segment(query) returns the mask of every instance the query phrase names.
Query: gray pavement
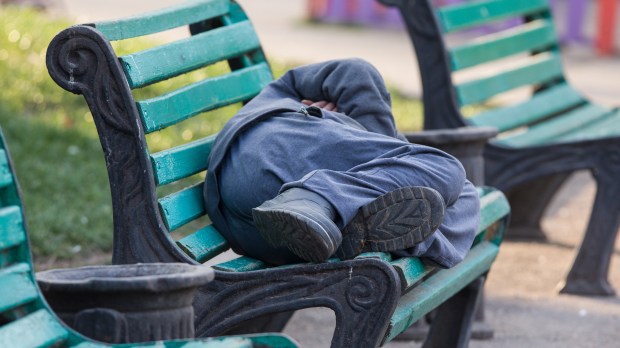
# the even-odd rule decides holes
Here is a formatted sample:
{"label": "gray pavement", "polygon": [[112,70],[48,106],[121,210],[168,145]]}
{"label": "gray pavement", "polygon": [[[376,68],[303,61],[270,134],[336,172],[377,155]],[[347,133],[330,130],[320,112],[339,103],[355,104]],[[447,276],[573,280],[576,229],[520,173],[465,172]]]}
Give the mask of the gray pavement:
{"label": "gray pavement", "polygon": [[[579,173],[570,179],[548,210],[544,222],[549,239],[547,243],[505,241],[487,283],[487,322],[495,328],[495,338],[488,341],[472,341],[471,347],[620,347],[620,300],[617,296],[609,298],[580,297],[557,294],[558,286],[568,271],[582,238],[594,194],[594,185],[588,173]],[[254,22],[267,54],[274,59],[301,64],[342,57],[362,57],[376,65],[390,84],[413,96],[421,96],[419,77],[411,47],[405,33],[401,31],[327,25],[312,25],[304,22],[305,0],[239,0]],[[571,46],[564,49],[564,60],[569,80],[587,96],[607,105],[620,105],[620,56],[598,58],[588,46]],[[179,2],[171,0],[97,1],[71,0],[57,0],[59,4],[58,11],[70,14],[82,22],[113,18]],[[312,309],[296,313],[285,332],[298,339],[303,347],[328,347],[334,325],[334,315],[328,309]],[[620,242],[617,242],[610,271],[610,277],[613,287],[620,292]],[[564,1],[559,1],[558,24],[563,27]],[[592,35],[595,23],[592,15],[586,24],[586,32]],[[420,344],[389,343],[387,347],[416,347]],[[620,25],[618,25],[617,41],[620,48]]]}

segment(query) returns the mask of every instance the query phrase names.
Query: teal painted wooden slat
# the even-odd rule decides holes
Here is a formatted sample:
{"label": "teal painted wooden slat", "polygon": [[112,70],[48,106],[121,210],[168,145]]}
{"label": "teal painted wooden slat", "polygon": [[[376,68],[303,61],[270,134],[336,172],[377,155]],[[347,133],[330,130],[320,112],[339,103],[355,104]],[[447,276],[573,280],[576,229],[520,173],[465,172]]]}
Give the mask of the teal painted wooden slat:
{"label": "teal painted wooden slat", "polygon": [[26,235],[24,229],[21,208],[17,206],[10,206],[8,207],[0,208],[0,249],[5,249],[16,246],[22,243],[26,240]]}
{"label": "teal painted wooden slat", "polygon": [[287,337],[281,334],[267,334],[269,335],[251,336],[247,337],[253,342],[255,347],[261,347],[261,346],[277,348],[296,348],[299,346]]}
{"label": "teal painted wooden slat", "polygon": [[[232,348],[246,348],[261,347],[284,348],[297,348],[298,346],[291,340],[284,335],[276,334],[249,334],[251,335],[238,336],[216,337],[209,338],[195,339],[184,341],[179,340],[162,342],[142,343],[138,344],[140,348]],[[71,347],[80,348],[102,348],[111,346],[91,341],[87,341]],[[124,347],[134,347],[135,345],[129,344]]]}
{"label": "teal painted wooden slat", "polygon": [[585,103],[586,101],[581,94],[565,83],[561,83],[534,95],[531,99],[521,103],[484,112],[466,120],[476,126],[489,126],[496,127],[501,132],[529,124]]}
{"label": "teal painted wooden slat", "polygon": [[475,80],[462,83],[456,86],[457,94],[459,99],[460,105],[465,105],[482,102],[493,96],[522,86],[546,83],[554,80],[563,78],[561,59],[557,53],[543,53],[535,56],[524,63],[495,75]]}
{"label": "teal painted wooden slat", "polygon": [[493,189],[485,192],[480,196],[480,219],[477,234],[479,235],[496,222],[506,218],[510,213],[511,209],[508,200],[502,192],[498,190]]}
{"label": "teal painted wooden slat", "polygon": [[17,341],[21,347],[47,347],[56,346],[67,339],[69,333],[59,322],[55,317],[45,310],[41,309],[24,317],[0,327],[0,347],[15,347]]}
{"label": "teal painted wooden slat", "polygon": [[138,108],[143,118],[145,132],[149,133],[177,123],[194,115],[237,102],[248,100],[256,95],[273,79],[269,67],[265,62],[257,65],[235,71],[229,74],[201,81],[164,95],[151,99],[138,102]]}
{"label": "teal painted wooden slat", "polygon": [[550,20],[538,20],[509,30],[492,34],[479,38],[472,42],[452,48],[450,51],[453,72],[454,71],[524,52],[528,52],[550,48],[557,44],[557,38],[553,24]]}
{"label": "teal painted wooden slat", "polygon": [[392,256],[391,253],[383,252],[364,252],[366,253],[362,253],[355,257],[355,259],[364,259],[369,258],[378,259],[383,261],[388,262],[392,260]]}
{"label": "teal painted wooden slat", "polygon": [[425,276],[431,272],[433,268],[428,266],[425,266],[422,261],[418,258],[409,257],[411,258],[401,258],[391,262],[392,265],[397,272],[399,276],[401,283],[401,292],[404,293],[413,286],[417,283]]}
{"label": "teal painted wooden slat", "polygon": [[269,268],[270,266],[262,261],[245,256],[243,256],[232,260],[212,266],[216,270],[231,272],[243,272],[259,270]]}
{"label": "teal painted wooden slat", "polygon": [[209,260],[215,256],[225,251],[229,248],[228,243],[224,237],[211,225],[209,225],[177,241],[177,244],[185,253],[198,262],[203,263]]}
{"label": "teal painted wooden slat", "polygon": [[[182,348],[251,348],[255,347],[250,339],[242,337],[224,337],[222,338],[213,338],[206,340],[198,340],[191,342],[187,342],[175,347]],[[272,347],[270,346],[264,346],[267,347]]]}
{"label": "teal painted wooden slat", "polygon": [[229,10],[230,4],[230,0],[202,0],[187,2],[180,5],[146,13],[137,16],[111,21],[104,21],[95,23],[95,27],[106,36],[108,40],[112,41],[126,39],[155,33],[204,20],[214,18],[226,14]]}
{"label": "teal painted wooden slat", "polygon": [[489,0],[483,1],[467,2],[452,6],[443,7],[437,10],[437,16],[444,32],[448,33],[499,20],[506,18],[527,15],[549,10],[548,4],[548,0]]}
{"label": "teal painted wooden slat", "polygon": [[[93,341],[85,341],[71,347],[76,348],[110,348],[110,346],[102,343],[98,343]],[[145,345],[140,348],[144,348],[151,347],[147,344],[143,344]],[[170,347],[165,347],[168,348]]]}
{"label": "teal painted wooden slat", "polygon": [[598,105],[586,104],[575,109],[569,112],[533,126],[529,128],[526,132],[512,136],[496,140],[496,143],[512,147],[523,147],[541,145],[555,142],[560,136],[574,132],[579,132],[581,128],[612,113],[611,109]]}
{"label": "teal painted wooden slat", "polygon": [[140,87],[170,78],[225,59],[231,58],[260,47],[260,42],[250,22],[246,21],[215,29],[184,39],[143,51],[120,57],[122,65],[131,88]]}
{"label": "teal painted wooden slat", "polygon": [[13,183],[13,178],[9,165],[8,161],[8,157],[6,151],[2,149],[0,149],[0,188],[3,187],[7,186]]}
{"label": "teal painted wooden slat", "polygon": [[8,310],[13,309],[36,300],[39,296],[37,287],[30,278],[30,268],[28,264],[21,263],[0,271],[0,289],[2,289],[2,296],[0,296],[0,313]]}
{"label": "teal painted wooden slat", "polygon": [[172,231],[197,218],[205,214],[205,209],[203,201],[203,182],[195,185],[160,199],[159,204],[164,220],[170,231]]}
{"label": "teal painted wooden slat", "polygon": [[579,128],[577,132],[569,133],[556,138],[555,141],[560,142],[571,142],[618,137],[620,136],[620,110],[616,110],[603,118],[590,123],[589,124]]}
{"label": "teal painted wooden slat", "polygon": [[208,163],[208,158],[214,141],[217,135],[212,135],[187,144],[153,154],[151,156],[151,161],[155,175],[156,185],[164,185],[195,174],[207,169]]}
{"label": "teal painted wooden slat", "polygon": [[499,251],[499,247],[493,243],[487,242],[482,242],[471,250],[463,262],[459,263],[455,267],[438,272],[424,281],[423,286],[416,287],[406,294],[402,296],[392,317],[385,342],[391,340],[396,336],[405,330],[415,321],[421,318],[474,280],[489,270]]}

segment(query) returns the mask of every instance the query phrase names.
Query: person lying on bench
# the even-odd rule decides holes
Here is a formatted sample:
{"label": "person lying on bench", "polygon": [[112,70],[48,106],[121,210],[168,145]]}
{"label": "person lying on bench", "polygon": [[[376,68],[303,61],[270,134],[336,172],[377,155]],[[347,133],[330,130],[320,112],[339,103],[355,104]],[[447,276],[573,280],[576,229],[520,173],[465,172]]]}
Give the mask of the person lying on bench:
{"label": "person lying on bench", "polygon": [[210,217],[214,225],[229,242],[235,252],[277,265],[304,261],[321,262],[333,256],[348,260],[365,251],[392,252],[398,256],[417,256],[437,266],[448,268],[461,261],[470,249],[479,221],[479,198],[474,186],[466,180],[464,169],[457,159],[437,149],[407,142],[397,131],[391,110],[391,98],[379,73],[371,64],[359,59],[329,61],[295,68],[267,86],[226,124],[214,143],[208,168],[204,193]]}

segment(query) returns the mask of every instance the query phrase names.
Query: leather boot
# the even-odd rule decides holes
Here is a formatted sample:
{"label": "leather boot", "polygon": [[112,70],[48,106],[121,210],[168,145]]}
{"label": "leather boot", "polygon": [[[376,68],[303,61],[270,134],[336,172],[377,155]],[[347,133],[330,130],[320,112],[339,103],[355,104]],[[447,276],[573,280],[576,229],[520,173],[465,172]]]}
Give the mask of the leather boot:
{"label": "leather boot", "polygon": [[285,246],[292,252],[303,260],[314,262],[321,262],[326,260],[334,254],[342,239],[342,234],[334,221],[336,214],[332,205],[321,196],[311,191],[301,188],[292,188],[283,192],[274,198],[265,202],[252,210],[254,222],[262,237],[271,245],[275,247]]}
{"label": "leather boot", "polygon": [[422,242],[435,232],[443,220],[445,205],[443,198],[436,190],[426,187],[404,187],[384,194],[361,208],[354,218],[342,229],[343,239],[335,255],[341,259],[350,259],[365,251],[386,252],[406,249]]}

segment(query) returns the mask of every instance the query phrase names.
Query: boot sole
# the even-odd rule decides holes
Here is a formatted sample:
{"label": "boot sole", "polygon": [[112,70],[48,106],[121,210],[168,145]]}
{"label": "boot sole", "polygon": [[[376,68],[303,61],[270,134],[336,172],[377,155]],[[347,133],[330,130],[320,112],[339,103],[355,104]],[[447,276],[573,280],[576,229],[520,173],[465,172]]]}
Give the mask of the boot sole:
{"label": "boot sole", "polygon": [[[285,210],[265,209],[259,207],[253,209],[252,212],[255,225],[263,238],[273,247],[280,247],[284,246],[301,259],[312,262],[321,262],[327,260],[334,252],[341,240],[334,240],[331,235],[340,236],[340,232],[336,225],[330,226],[324,226],[315,219],[292,211]],[[336,230],[330,234],[327,230],[331,228]]]}
{"label": "boot sole", "polygon": [[417,245],[432,235],[442,222],[445,211],[444,200],[436,190],[425,187],[405,187],[386,193],[360,209],[358,213],[343,230],[343,240],[335,255],[342,259],[350,259],[365,251],[384,252],[402,250]]}

